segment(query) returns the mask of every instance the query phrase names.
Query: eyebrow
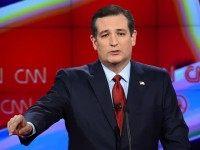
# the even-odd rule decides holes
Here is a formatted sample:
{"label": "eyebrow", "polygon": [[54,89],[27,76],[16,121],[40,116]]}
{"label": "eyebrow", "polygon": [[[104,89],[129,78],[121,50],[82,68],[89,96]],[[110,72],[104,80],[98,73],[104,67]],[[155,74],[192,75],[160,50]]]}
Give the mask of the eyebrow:
{"label": "eyebrow", "polygon": [[[110,30],[104,30],[99,33],[100,35],[106,33],[110,32],[108,31]],[[125,29],[115,29],[118,31],[127,32]]]}
{"label": "eyebrow", "polygon": [[128,31],[124,29],[117,29],[117,31],[121,31],[126,32]]}
{"label": "eyebrow", "polygon": [[106,33],[110,32],[108,31],[110,30],[104,30],[100,32],[99,35]]}

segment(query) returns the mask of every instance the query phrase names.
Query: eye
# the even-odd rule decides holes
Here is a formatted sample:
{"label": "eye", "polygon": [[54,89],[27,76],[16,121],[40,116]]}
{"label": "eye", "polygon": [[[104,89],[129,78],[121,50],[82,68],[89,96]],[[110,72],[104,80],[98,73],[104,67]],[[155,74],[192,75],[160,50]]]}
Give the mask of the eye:
{"label": "eye", "polygon": [[102,34],[101,37],[104,38],[109,36],[109,34],[105,33],[107,34]]}
{"label": "eye", "polygon": [[117,34],[120,36],[124,36],[127,35],[123,32],[118,32]]}

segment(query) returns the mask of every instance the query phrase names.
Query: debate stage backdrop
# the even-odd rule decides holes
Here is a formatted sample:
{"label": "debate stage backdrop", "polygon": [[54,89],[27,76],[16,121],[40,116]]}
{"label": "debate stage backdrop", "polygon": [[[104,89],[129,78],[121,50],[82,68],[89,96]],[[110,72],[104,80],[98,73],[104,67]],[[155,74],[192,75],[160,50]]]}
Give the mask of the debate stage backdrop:
{"label": "debate stage backdrop", "polygon": [[[96,52],[92,47],[90,40],[90,20],[93,14],[98,8],[111,4],[116,4],[128,9],[133,13],[136,23],[136,29],[138,34],[136,46],[133,49],[133,59],[144,63],[166,68],[170,74],[176,91],[179,104],[190,130],[189,136],[193,149],[197,149],[200,145],[200,65],[200,0],[1,0],[0,3],[0,129],[0,149],[26,149],[26,147],[20,145],[16,136],[9,137],[6,127],[7,120],[16,114],[22,113],[29,107],[35,103],[40,97],[46,93],[53,83],[56,72],[61,68],[66,67],[70,67],[82,65],[96,60],[97,56]],[[64,128],[63,119],[35,140],[27,149],[42,149],[46,148],[51,149],[66,149],[67,143],[67,133]]]}

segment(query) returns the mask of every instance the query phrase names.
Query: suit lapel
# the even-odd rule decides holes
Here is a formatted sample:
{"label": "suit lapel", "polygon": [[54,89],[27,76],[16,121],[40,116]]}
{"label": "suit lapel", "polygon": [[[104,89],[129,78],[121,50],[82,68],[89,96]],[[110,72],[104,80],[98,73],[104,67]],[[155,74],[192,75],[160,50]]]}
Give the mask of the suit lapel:
{"label": "suit lapel", "polygon": [[129,112],[129,113],[134,114],[140,111],[143,104],[141,103],[144,101],[142,101],[144,93],[147,88],[148,87],[147,82],[144,78],[144,73],[140,66],[135,62],[131,62],[131,69],[130,74],[129,85],[127,99],[127,108]]}
{"label": "suit lapel", "polygon": [[109,88],[105,74],[101,65],[99,61],[97,61],[97,62],[90,66],[89,65],[90,71],[89,69],[91,76],[89,77],[89,81],[97,98],[98,101],[101,106],[103,112],[112,128],[115,129],[117,125],[115,119],[115,118],[112,101]]}

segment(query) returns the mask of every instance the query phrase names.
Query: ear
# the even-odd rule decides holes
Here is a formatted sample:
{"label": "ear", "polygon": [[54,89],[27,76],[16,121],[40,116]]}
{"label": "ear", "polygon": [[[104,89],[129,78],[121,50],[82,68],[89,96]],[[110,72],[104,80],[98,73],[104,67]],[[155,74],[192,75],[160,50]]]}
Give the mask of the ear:
{"label": "ear", "polygon": [[92,35],[90,35],[90,39],[92,43],[94,49],[97,50],[97,44],[96,46],[97,43],[96,38]]}
{"label": "ear", "polygon": [[135,30],[134,29],[132,36],[131,35],[132,39],[132,46],[135,46],[136,42],[137,31]]}

